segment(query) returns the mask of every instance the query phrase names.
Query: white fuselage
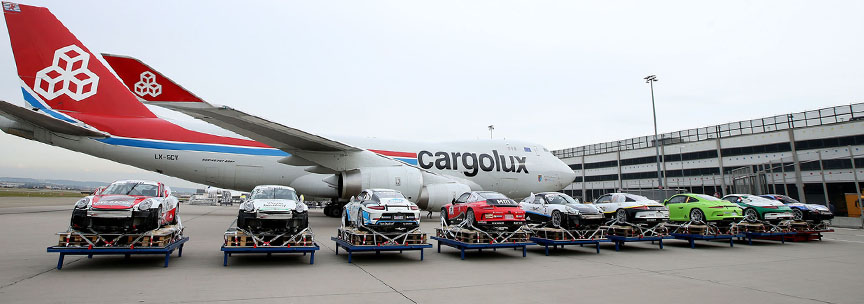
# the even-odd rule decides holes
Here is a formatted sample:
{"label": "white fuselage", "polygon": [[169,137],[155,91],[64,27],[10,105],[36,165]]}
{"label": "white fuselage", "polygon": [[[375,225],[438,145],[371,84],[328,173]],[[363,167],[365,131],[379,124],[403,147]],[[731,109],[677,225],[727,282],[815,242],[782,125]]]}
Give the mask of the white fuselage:
{"label": "white fuselage", "polygon": [[[288,154],[277,149],[265,148],[226,147],[220,145],[168,142],[146,139],[125,139],[113,137],[106,140],[55,134],[47,130],[16,122],[0,117],[0,128],[9,133],[9,128],[33,130],[33,139],[42,142],[194,182],[218,187],[248,191],[257,185],[270,184],[289,186],[310,197],[334,198],[339,196],[337,188],[322,181],[334,174],[309,173],[310,166],[296,166],[280,163]],[[524,197],[533,192],[558,191],[573,181],[574,174],[571,169],[541,146],[522,142],[499,140],[469,141],[432,144],[354,138],[339,140],[360,147],[377,151],[393,151],[418,155],[414,157],[392,157],[398,160],[462,181],[474,190],[490,190],[500,192],[510,197]],[[428,210],[437,210],[441,206],[427,206]]]}

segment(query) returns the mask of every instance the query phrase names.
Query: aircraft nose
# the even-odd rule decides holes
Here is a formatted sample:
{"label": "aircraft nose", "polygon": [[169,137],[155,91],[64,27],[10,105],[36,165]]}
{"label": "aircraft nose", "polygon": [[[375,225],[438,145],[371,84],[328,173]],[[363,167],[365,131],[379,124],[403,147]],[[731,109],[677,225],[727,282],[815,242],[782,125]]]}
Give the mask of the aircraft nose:
{"label": "aircraft nose", "polygon": [[565,187],[569,185],[574,182],[576,176],[577,176],[575,172],[567,165],[562,163],[562,168],[559,173],[559,180],[561,181],[562,187]]}

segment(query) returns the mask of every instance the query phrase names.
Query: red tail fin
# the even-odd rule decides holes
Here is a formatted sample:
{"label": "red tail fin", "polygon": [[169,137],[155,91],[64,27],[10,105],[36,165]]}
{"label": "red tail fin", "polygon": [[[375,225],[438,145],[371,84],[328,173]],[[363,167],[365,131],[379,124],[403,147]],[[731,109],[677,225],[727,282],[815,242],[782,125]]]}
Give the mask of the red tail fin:
{"label": "red tail fin", "polygon": [[154,69],[135,58],[124,56],[108,54],[102,54],[103,57],[122,80],[122,81],[134,94],[147,101],[156,102],[203,102],[202,100],[190,92],[180,86]]}
{"label": "red tail fin", "polygon": [[133,117],[156,117],[153,113],[137,100],[109,70],[46,8],[3,2],[3,9],[18,70],[25,98],[32,106],[43,109],[56,116],[52,109],[74,118],[78,113]]}

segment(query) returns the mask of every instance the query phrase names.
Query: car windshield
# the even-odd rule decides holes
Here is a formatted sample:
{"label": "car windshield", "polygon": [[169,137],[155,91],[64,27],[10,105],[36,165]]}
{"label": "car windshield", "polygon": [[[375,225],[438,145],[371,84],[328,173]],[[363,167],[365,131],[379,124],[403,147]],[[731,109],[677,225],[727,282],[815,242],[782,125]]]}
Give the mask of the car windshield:
{"label": "car windshield", "polygon": [[120,182],[116,183],[113,183],[103,190],[101,194],[104,195],[125,195],[148,196],[157,196],[158,192],[158,185],[146,183],[136,182]]}
{"label": "car windshield", "polygon": [[506,200],[510,199],[508,198],[502,194],[495,192],[478,192],[479,195],[486,199]]}
{"label": "car windshield", "polygon": [[285,188],[261,188],[253,190],[252,199],[277,199],[298,200],[295,191],[291,189]]}
{"label": "car windshield", "polygon": [[404,198],[404,197],[400,192],[390,191],[379,191],[374,194],[380,198]]}
{"label": "car windshield", "polygon": [[711,201],[715,201],[722,200],[719,198],[715,198],[717,197],[701,194],[692,194],[690,195],[699,199],[700,200]]}
{"label": "car windshield", "polygon": [[549,204],[557,204],[561,205],[572,204],[579,204],[578,200],[575,199],[565,194],[548,194],[547,196],[546,194],[546,199]]}

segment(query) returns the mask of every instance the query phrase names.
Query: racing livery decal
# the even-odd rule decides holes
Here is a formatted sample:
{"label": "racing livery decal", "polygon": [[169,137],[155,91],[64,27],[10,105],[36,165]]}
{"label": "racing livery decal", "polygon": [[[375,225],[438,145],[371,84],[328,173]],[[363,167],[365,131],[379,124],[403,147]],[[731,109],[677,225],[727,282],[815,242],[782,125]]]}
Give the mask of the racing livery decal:
{"label": "racing livery decal", "polygon": [[99,77],[87,68],[90,55],[74,44],[55,50],[52,65],[41,70],[36,73],[33,89],[47,100],[51,100],[59,96],[64,94],[76,101],[80,101],[97,93]]}

